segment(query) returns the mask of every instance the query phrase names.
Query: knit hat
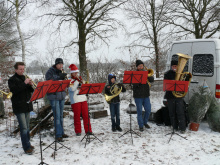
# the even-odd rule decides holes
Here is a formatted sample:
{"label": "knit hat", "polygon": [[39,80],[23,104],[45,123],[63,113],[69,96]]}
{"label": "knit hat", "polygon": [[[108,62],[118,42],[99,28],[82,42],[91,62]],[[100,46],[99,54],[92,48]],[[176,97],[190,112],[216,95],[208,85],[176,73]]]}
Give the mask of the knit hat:
{"label": "knit hat", "polygon": [[62,63],[63,65],[63,59],[61,58],[57,58],[55,61],[55,65]]}
{"label": "knit hat", "polygon": [[174,60],[171,61],[171,66],[176,65],[178,65],[178,61]]}
{"label": "knit hat", "polygon": [[138,67],[138,65],[143,64],[145,64],[140,60],[136,60],[136,67]]}
{"label": "knit hat", "polygon": [[76,65],[75,64],[71,64],[69,67],[70,69],[70,73],[79,72],[79,71]]}
{"label": "knit hat", "polygon": [[108,77],[109,84],[111,84],[111,79],[114,78],[115,78],[116,81],[116,76],[113,74],[109,74]]}

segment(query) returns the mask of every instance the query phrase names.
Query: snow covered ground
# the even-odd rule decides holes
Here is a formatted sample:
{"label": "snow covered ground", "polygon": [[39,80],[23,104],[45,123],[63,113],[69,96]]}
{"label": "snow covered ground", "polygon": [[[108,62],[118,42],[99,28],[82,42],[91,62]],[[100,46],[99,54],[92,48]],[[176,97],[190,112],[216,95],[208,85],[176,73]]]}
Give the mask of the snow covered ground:
{"label": "snow covered ground", "polygon": [[[120,138],[118,138],[130,128],[130,119],[125,109],[128,107],[129,102],[125,100],[122,100],[121,105],[121,126],[124,132],[118,132],[112,133],[111,126],[110,116],[97,119],[91,119],[92,128],[94,133],[102,142],[95,140],[85,146],[85,140],[81,142],[81,140],[85,135],[84,131],[80,137],[75,136],[72,116],[72,112],[70,112],[70,116],[65,117],[64,121],[65,131],[70,137],[63,142],[64,145],[71,148],[70,150],[63,148],[59,149],[56,153],[56,158],[53,157],[54,151],[49,148],[43,151],[43,161],[48,164],[53,165],[143,165],[159,165],[163,164],[176,165],[220,165],[220,133],[211,131],[206,122],[201,123],[198,133],[187,130],[185,134],[181,135],[188,138],[186,140],[176,135],[173,135],[171,141],[168,143],[170,135],[165,135],[171,132],[171,127],[159,126],[152,122],[148,122],[152,129],[146,130],[146,129],[141,133],[139,132],[136,118],[136,114],[132,114],[132,129],[136,132],[141,134],[141,137],[136,135],[129,133]],[[5,120],[0,120],[0,164],[4,165],[8,164],[13,165],[35,165],[40,163],[41,159],[39,143],[39,135],[35,135],[31,140],[31,144],[35,146],[35,153],[32,155],[25,155],[21,146],[20,136],[19,134],[15,137],[7,136]],[[152,111],[155,111],[161,107],[162,103],[162,95],[157,93],[152,93],[151,97]],[[43,139],[43,149],[54,141],[54,139],[50,134],[43,131],[42,141]],[[105,109],[109,112],[108,105],[105,103]],[[58,148],[61,147],[58,143]]]}

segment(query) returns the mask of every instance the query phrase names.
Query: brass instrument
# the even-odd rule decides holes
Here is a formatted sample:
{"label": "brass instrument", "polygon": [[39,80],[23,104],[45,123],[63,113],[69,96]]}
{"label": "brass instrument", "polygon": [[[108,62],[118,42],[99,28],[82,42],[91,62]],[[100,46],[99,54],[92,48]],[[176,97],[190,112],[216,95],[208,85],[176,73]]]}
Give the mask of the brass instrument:
{"label": "brass instrument", "polygon": [[111,86],[110,93],[113,95],[108,96],[110,95],[104,94],[105,98],[105,100],[108,101],[106,102],[110,104],[112,99],[120,94],[122,90],[122,85],[120,88],[118,84],[115,84]]}
{"label": "brass instrument", "polygon": [[[68,79],[68,74],[67,74],[64,79],[64,80],[68,80],[69,78]],[[61,69],[62,73],[66,73],[62,67],[62,71]]]}
{"label": "brass instrument", "polygon": [[[78,80],[80,82],[78,83],[85,84],[89,84],[89,73],[88,69],[86,70],[87,74],[87,81],[85,81],[81,78],[83,77],[77,75],[76,77],[75,75],[75,80]],[[70,87],[74,85],[73,84],[71,80],[70,83],[69,87],[70,85]]]}
{"label": "brass instrument", "polygon": [[[192,58],[191,56],[185,55],[186,54],[177,53],[178,57],[179,55],[178,60],[178,66],[176,71],[175,80],[184,81],[186,81],[187,74],[189,77],[189,84],[190,84],[192,76],[193,75],[189,72],[183,72],[185,66],[188,60]],[[178,92],[174,91],[172,92],[175,97],[178,98],[184,97],[187,93],[185,92]]]}
{"label": "brass instrument", "polygon": [[[144,65],[145,71],[148,71],[148,77],[149,77],[153,76],[154,72],[153,69],[149,69],[145,66]],[[147,82],[149,86],[150,88],[151,86],[151,84],[148,79]]]}
{"label": "brass instrument", "polygon": [[[33,82],[35,81],[31,80],[32,84],[33,84],[32,87],[34,90],[37,86],[37,84]],[[25,73],[24,77],[25,75],[25,79],[30,78],[28,79],[32,79],[27,75]]]}
{"label": "brass instrument", "polygon": [[12,97],[12,92],[7,93],[1,90],[0,91],[1,93],[6,95],[6,98],[9,99]]}

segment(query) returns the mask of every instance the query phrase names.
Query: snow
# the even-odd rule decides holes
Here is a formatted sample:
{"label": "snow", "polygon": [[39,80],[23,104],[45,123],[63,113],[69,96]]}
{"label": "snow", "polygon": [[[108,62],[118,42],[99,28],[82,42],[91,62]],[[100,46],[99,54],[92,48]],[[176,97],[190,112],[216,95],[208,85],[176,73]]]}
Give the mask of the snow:
{"label": "snow", "polygon": [[[188,164],[193,165],[216,165],[220,164],[220,133],[212,131],[206,122],[200,123],[199,131],[195,132],[187,130],[185,134],[180,135],[188,138],[186,140],[174,134],[169,142],[170,135],[165,135],[171,132],[171,127],[159,126],[152,122],[148,122],[152,129],[146,129],[141,133],[139,132],[137,123],[136,114],[132,114],[132,129],[142,136],[140,137],[134,134],[128,133],[120,138],[119,137],[130,129],[130,118],[125,109],[128,107],[129,101],[123,100],[122,99],[120,109],[121,107],[121,126],[124,132],[118,132],[112,133],[110,116],[97,119],[91,119],[92,130],[97,138],[93,141],[85,146],[85,138],[81,143],[81,141],[85,134],[83,131],[81,136],[76,136],[74,132],[72,113],[64,118],[64,123],[65,133],[71,136],[62,143],[63,144],[71,149],[62,148],[57,151],[55,159],[53,158],[54,150],[50,148],[43,151],[43,161],[48,164],[53,165],[136,165],[159,165],[163,164],[176,165]],[[8,136],[8,132],[6,130],[6,119],[0,121],[0,164],[4,165],[8,164],[13,165],[17,164],[22,165],[35,165],[41,163],[41,157],[39,143],[39,135],[35,135],[31,140],[31,144],[35,147],[35,153],[32,155],[26,155],[21,146],[20,136],[18,133],[15,138]],[[154,92],[151,92],[152,111],[154,112],[162,106],[163,94]],[[55,140],[48,131],[42,131],[43,150],[44,149]],[[105,108],[109,113],[108,104],[105,103]],[[57,144],[59,149],[61,145]],[[97,97],[94,94],[93,97]],[[98,139],[102,141],[101,143]]]}

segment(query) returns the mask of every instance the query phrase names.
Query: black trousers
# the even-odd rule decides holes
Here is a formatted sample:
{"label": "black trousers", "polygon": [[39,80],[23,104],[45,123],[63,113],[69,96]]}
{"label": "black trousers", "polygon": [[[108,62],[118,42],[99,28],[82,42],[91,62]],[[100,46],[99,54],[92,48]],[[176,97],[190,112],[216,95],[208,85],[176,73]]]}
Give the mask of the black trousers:
{"label": "black trousers", "polygon": [[175,98],[173,99],[167,99],[168,103],[169,114],[170,116],[171,123],[174,129],[178,129],[182,131],[185,131],[186,129],[186,122],[185,111],[185,107],[183,98]]}

